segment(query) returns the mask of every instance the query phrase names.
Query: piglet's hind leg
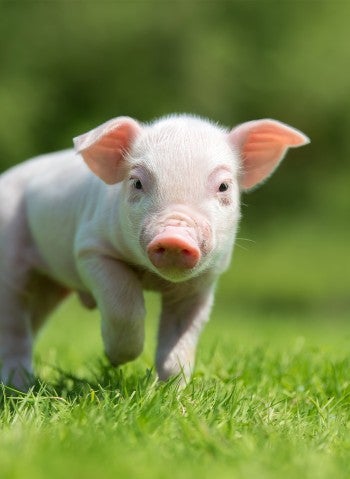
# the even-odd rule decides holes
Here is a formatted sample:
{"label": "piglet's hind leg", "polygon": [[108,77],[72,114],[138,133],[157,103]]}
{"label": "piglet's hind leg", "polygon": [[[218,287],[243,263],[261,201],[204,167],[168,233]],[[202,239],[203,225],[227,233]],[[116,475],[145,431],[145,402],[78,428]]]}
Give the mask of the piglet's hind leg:
{"label": "piglet's hind leg", "polygon": [[3,383],[14,386],[19,389],[25,389],[30,385],[32,373],[32,335],[30,323],[30,315],[23,305],[19,297],[0,282],[0,378]]}

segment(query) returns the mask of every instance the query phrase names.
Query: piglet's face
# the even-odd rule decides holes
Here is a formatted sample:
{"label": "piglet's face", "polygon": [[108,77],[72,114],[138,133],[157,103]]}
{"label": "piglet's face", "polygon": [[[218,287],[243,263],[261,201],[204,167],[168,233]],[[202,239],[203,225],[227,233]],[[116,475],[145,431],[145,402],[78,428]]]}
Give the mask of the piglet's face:
{"label": "piglet's face", "polygon": [[148,126],[141,126],[134,120],[123,117],[115,119],[76,139],[76,147],[92,171],[108,184],[122,182],[120,202],[120,212],[122,216],[122,226],[135,262],[170,281],[182,281],[199,274],[207,269],[222,270],[229,259],[240,215],[239,202],[239,192],[252,187],[264,180],[276,167],[289,147],[304,144],[309,140],[300,132],[273,120],[260,120],[246,123],[228,131],[207,121],[189,116],[172,116],[158,121]]}
{"label": "piglet's face", "polygon": [[124,186],[125,211],[133,227],[131,237],[138,238],[138,244],[133,246],[142,256],[142,263],[157,274],[170,281],[180,281],[196,275],[217,263],[230,251],[239,217],[238,161],[223,131],[205,122],[191,118],[162,120],[156,127],[147,127],[135,142],[128,159],[130,167]]}

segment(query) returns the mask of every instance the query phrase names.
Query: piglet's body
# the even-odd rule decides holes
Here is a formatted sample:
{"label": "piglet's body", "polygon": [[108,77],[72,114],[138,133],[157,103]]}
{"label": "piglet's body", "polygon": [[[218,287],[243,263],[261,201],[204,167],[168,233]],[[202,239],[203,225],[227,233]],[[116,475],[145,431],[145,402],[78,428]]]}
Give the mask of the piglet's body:
{"label": "piglet's body", "polygon": [[145,308],[142,290],[149,289],[161,292],[162,304],[156,360],[159,377],[165,379],[172,375],[182,373],[185,379],[191,376],[198,337],[210,314],[216,281],[229,264],[240,215],[239,193],[258,184],[271,174],[289,148],[306,144],[309,140],[300,132],[274,120],[262,120],[246,123],[228,131],[202,119],[184,115],[167,117],[145,126],[128,117],[119,117],[75,139],[75,149],[35,158],[12,169],[0,176],[0,356],[2,381],[24,388],[31,366],[32,345],[35,334],[51,310],[72,290],[78,293],[84,305],[90,308],[97,306],[101,315],[102,334],[106,353],[112,364],[119,365],[136,358],[143,350]]}

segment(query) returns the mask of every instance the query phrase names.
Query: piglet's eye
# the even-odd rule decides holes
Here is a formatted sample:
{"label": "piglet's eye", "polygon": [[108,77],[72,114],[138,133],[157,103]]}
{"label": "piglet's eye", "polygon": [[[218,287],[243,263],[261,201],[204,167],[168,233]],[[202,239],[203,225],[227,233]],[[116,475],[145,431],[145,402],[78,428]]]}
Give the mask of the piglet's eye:
{"label": "piglet's eye", "polygon": [[138,190],[142,190],[143,188],[142,182],[138,179],[133,179],[133,187]]}
{"label": "piglet's eye", "polygon": [[228,190],[229,188],[229,187],[228,183],[221,183],[218,190],[220,191],[218,192],[224,192]]}

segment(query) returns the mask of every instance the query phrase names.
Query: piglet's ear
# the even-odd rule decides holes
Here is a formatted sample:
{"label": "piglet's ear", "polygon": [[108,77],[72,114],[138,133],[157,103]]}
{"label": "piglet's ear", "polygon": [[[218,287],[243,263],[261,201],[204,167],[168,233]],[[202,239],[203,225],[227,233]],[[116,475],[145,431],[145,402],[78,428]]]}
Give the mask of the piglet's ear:
{"label": "piglet's ear", "polygon": [[234,128],[229,134],[229,141],[240,153],[242,164],[242,174],[240,183],[243,190],[247,190],[258,184],[271,175],[282,159],[289,148],[302,146],[310,142],[309,138],[299,131],[287,125],[277,121],[268,119],[249,121]]}
{"label": "piglet's ear", "polygon": [[106,183],[111,184],[117,183],[123,179],[125,168],[125,158],[134,140],[141,130],[141,126],[134,120],[128,117],[120,117],[107,121],[107,122],[83,135],[74,138],[74,143],[76,151],[81,154],[84,160],[92,171]]}

